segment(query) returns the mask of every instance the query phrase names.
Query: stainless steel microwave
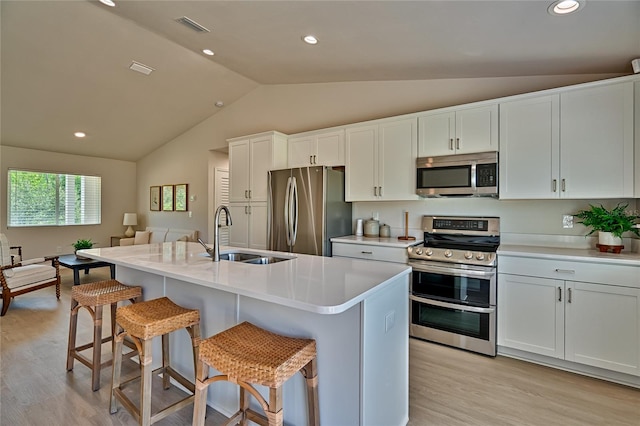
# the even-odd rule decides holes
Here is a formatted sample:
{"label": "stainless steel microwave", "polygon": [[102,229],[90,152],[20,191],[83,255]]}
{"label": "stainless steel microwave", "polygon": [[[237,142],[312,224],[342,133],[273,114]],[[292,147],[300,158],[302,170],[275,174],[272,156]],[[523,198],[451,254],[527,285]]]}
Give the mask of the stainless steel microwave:
{"label": "stainless steel microwave", "polygon": [[417,158],[416,165],[417,171],[416,192],[419,196],[426,197],[449,196],[498,196],[498,152],[492,152],[426,157]]}

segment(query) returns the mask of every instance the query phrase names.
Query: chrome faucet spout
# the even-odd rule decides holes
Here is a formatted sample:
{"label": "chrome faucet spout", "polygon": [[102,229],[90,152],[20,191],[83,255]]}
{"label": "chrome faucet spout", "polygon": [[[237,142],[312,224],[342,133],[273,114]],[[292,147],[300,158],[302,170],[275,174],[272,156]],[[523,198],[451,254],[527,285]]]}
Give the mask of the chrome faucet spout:
{"label": "chrome faucet spout", "polygon": [[231,226],[232,224],[231,216],[228,207],[221,204],[216,210],[214,218],[214,239],[212,253],[210,253],[208,249],[207,252],[212,256],[212,261],[217,262],[220,260],[219,253],[219,229],[221,225],[219,224],[220,218],[220,214],[223,210],[225,213],[225,218],[226,226]]}

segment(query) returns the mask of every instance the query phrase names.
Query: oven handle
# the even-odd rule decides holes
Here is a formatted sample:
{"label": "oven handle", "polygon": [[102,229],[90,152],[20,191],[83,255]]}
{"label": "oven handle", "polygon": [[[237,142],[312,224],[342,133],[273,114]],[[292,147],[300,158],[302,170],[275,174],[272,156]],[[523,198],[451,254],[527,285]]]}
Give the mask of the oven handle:
{"label": "oven handle", "polygon": [[418,297],[414,295],[409,295],[410,300],[425,304],[454,309],[471,312],[480,313],[484,313],[491,314],[495,312],[495,308],[486,308],[467,306],[457,304],[453,303],[449,303],[435,300]]}
{"label": "oven handle", "polygon": [[496,275],[495,268],[490,271],[481,271],[469,269],[461,269],[445,267],[441,267],[433,265],[422,265],[424,264],[416,265],[409,262],[409,266],[410,266],[417,271],[422,272],[429,272],[463,277],[467,276],[482,277],[490,278]]}

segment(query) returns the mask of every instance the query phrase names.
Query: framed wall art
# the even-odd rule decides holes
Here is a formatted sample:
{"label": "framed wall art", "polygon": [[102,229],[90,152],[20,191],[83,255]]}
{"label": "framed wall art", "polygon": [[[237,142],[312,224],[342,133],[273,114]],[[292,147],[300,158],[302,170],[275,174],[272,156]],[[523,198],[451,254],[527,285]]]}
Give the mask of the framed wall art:
{"label": "framed wall art", "polygon": [[151,186],[150,189],[150,210],[153,211],[160,211],[161,209],[161,187],[159,186]]}
{"label": "framed wall art", "polygon": [[174,185],[162,185],[162,211],[174,211]]}
{"label": "framed wall art", "polygon": [[188,184],[177,184],[174,186],[175,190],[175,211],[179,211],[183,212],[188,210]]}

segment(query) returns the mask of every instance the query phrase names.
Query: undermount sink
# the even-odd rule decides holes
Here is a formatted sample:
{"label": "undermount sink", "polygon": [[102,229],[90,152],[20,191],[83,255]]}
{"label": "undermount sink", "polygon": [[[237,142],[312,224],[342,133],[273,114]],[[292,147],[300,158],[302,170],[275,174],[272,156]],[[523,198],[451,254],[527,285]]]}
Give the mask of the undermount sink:
{"label": "undermount sink", "polygon": [[279,257],[255,253],[251,253],[239,251],[233,251],[229,252],[220,253],[220,260],[225,261],[245,263],[252,264],[270,264],[277,263],[283,261],[291,260],[293,258],[285,257]]}

